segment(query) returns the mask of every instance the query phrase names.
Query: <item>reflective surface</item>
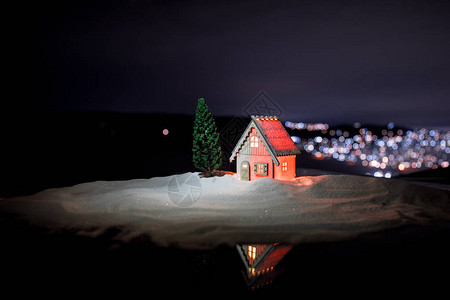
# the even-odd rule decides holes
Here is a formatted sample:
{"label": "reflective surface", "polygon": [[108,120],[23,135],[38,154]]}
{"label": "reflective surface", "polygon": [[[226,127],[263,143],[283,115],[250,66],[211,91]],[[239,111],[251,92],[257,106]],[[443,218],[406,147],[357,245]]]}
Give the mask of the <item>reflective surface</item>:
{"label": "reflective surface", "polygon": [[278,266],[279,263],[290,250],[293,246],[279,243],[275,243],[273,244],[240,244],[236,246],[238,252],[241,258],[245,268],[243,272],[245,281],[249,288],[252,290],[258,289],[264,287],[273,283],[273,282],[282,271]]}

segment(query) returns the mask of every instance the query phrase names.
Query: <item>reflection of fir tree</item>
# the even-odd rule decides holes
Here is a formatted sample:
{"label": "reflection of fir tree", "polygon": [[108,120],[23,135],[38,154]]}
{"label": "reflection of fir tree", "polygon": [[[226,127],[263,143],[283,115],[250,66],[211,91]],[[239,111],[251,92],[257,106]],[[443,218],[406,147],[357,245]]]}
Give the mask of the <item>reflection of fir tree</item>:
{"label": "reflection of fir tree", "polygon": [[219,169],[222,163],[222,152],[220,144],[219,134],[217,131],[216,125],[205,99],[199,97],[195,115],[193,138],[193,163],[196,168],[210,175],[215,170]]}

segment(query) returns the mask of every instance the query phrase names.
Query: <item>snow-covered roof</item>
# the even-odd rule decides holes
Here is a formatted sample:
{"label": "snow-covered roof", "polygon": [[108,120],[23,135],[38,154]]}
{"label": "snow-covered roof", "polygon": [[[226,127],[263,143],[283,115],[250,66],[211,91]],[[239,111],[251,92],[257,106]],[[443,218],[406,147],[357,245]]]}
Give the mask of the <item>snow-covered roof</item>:
{"label": "snow-covered roof", "polygon": [[300,154],[300,151],[294,143],[282,124],[278,119],[278,117],[272,116],[251,116],[252,121],[249,124],[236,145],[230,157],[230,162],[233,161],[246,139],[252,128],[255,128],[257,132],[275,164],[278,166],[279,162],[276,156],[293,155]]}

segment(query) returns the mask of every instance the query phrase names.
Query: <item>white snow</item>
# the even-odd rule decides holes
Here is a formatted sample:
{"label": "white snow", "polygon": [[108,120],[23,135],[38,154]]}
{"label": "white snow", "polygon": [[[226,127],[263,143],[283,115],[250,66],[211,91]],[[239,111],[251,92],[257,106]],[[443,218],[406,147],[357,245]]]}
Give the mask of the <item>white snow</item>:
{"label": "white snow", "polygon": [[221,244],[233,244],[241,242],[267,243],[274,242],[300,243],[338,241],[351,239],[362,233],[373,232],[408,225],[430,225],[450,220],[450,192],[388,179],[342,175],[328,175],[313,177],[300,177],[288,182],[265,178],[250,182],[242,182],[232,175],[210,178],[199,178],[197,173],[187,173],[173,176],[123,181],[102,181],[80,184],[70,187],[46,190],[30,196],[0,200],[0,210],[5,213],[14,214],[33,225],[56,230],[67,230],[95,237],[112,227],[120,227],[121,231],[115,239],[127,241],[143,234],[149,235],[154,242],[163,246],[174,245],[186,248],[211,248]]}

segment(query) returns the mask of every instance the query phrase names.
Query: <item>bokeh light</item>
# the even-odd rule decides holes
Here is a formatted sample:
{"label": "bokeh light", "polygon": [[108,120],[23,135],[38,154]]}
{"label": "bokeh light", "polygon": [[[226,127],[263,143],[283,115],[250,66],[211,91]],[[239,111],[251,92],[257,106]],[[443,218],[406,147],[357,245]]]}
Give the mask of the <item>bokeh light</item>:
{"label": "bokeh light", "polygon": [[359,164],[363,167],[372,169],[371,176],[390,178],[403,172],[410,172],[428,168],[432,169],[450,167],[450,131],[423,128],[416,130],[409,130],[397,128],[394,122],[389,122],[385,128],[370,130],[359,122],[355,122],[351,129],[333,128],[324,123],[309,123],[288,121],[284,124],[292,130],[304,130],[310,138],[301,138],[296,135],[292,138],[299,148],[319,159],[333,159],[351,164]]}

